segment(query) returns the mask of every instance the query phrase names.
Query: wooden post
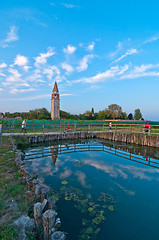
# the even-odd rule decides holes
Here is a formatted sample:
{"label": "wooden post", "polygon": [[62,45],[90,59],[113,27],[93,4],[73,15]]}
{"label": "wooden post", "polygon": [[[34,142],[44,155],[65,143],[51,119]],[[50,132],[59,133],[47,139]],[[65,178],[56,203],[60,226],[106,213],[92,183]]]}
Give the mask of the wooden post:
{"label": "wooden post", "polygon": [[74,124],[74,132],[76,132],[76,124]]}
{"label": "wooden post", "polygon": [[44,134],[44,124],[43,126],[43,136]]}
{"label": "wooden post", "polygon": [[12,130],[14,133],[14,119],[13,122]]}
{"label": "wooden post", "polygon": [[103,132],[104,130],[104,123],[103,125]]}
{"label": "wooden post", "polygon": [[115,123],[115,131],[117,131],[117,127]]}
{"label": "wooden post", "polygon": [[149,125],[149,135],[151,135],[151,127]]}
{"label": "wooden post", "polygon": [[88,131],[90,131],[90,123],[88,126]]}
{"label": "wooden post", "polygon": [[132,132],[132,126],[130,124],[130,132]]}
{"label": "wooden post", "polygon": [[62,132],[61,129],[61,121],[60,124],[60,134]]}

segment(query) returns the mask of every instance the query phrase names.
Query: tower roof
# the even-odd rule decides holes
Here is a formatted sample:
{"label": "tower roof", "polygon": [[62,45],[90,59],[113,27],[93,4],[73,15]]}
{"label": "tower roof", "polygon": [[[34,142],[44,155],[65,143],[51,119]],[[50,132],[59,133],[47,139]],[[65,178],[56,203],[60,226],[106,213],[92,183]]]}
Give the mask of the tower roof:
{"label": "tower roof", "polygon": [[53,94],[55,92],[58,92],[58,89],[56,81],[55,82],[53,90]]}

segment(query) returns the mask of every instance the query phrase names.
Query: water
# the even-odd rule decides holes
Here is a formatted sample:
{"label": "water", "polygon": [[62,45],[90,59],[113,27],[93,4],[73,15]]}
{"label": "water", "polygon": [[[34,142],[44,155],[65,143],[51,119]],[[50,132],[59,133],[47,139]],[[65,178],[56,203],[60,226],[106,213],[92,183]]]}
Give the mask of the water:
{"label": "water", "polygon": [[67,233],[67,239],[71,240],[82,239],[115,240],[139,240],[159,239],[158,235],[159,223],[159,168],[159,150],[154,148],[140,147],[111,142],[103,140],[83,140],[79,141],[71,141],[48,143],[48,145],[35,145],[25,151],[26,155],[26,163],[29,168],[30,173],[35,173],[48,185],[53,189],[52,195],[58,200],[57,203],[58,214],[62,221],[61,230]]}

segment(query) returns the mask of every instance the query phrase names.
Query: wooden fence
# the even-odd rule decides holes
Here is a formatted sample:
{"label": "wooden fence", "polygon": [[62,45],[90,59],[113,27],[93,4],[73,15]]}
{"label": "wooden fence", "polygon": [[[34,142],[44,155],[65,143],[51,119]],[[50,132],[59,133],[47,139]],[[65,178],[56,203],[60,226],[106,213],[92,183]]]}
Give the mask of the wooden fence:
{"label": "wooden fence", "polygon": [[[36,124],[32,123],[30,124],[26,124],[26,129],[27,133],[51,133],[60,132],[58,133],[67,132],[87,132],[102,131],[111,131],[133,133],[144,133],[145,129],[144,128],[144,124],[131,124],[127,123],[119,124],[112,124],[112,126],[111,130],[110,130],[109,125],[109,123],[88,123],[90,124],[83,123],[73,124],[69,124],[69,129],[66,129],[68,125],[66,124]],[[20,133],[21,131],[21,124],[16,124],[13,122],[14,123],[2,125],[2,133]],[[148,135],[154,134],[159,135],[159,125],[151,125],[148,130]]]}

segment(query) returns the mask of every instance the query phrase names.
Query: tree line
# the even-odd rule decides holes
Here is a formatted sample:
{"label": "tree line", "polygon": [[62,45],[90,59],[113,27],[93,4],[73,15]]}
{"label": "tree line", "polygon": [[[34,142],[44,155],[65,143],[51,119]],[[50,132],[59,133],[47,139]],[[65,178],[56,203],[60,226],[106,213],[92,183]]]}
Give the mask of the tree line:
{"label": "tree line", "polygon": [[[142,114],[139,108],[137,109],[135,109],[134,114],[132,113],[127,114],[127,113],[122,111],[122,107],[116,104],[111,104],[105,109],[101,111],[95,113],[94,110],[94,108],[91,109],[91,111],[86,111],[85,113],[81,114],[71,114],[65,111],[60,110],[60,117],[61,119],[80,120],[98,120],[113,119],[132,120],[143,120]],[[51,113],[45,108],[36,108],[38,109],[31,110],[28,112],[13,112],[15,113],[6,112],[5,114],[1,113],[4,118],[13,118],[20,117],[23,119],[27,119],[34,120],[32,119],[45,120],[50,120],[51,118]]]}

